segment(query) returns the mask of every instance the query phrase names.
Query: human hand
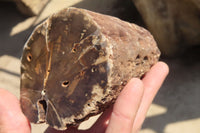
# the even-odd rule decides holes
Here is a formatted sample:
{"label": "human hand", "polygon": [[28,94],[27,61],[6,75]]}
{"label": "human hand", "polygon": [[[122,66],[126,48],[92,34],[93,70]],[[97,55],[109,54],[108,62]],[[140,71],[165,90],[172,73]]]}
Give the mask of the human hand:
{"label": "human hand", "polygon": [[[86,130],[79,130],[73,127],[68,129],[65,131],[58,131],[52,128],[48,128],[44,133],[105,133],[103,132],[110,133],[137,133],[140,129],[145,118],[147,112],[154,98],[162,84],[167,75],[169,70],[167,65],[163,62],[159,62],[153,66],[150,71],[146,74],[142,80],[135,78],[131,79],[120,94],[115,103],[114,106],[104,112],[97,121],[90,129]],[[31,131],[30,123],[28,121],[21,111],[19,102],[16,97],[7,91],[0,89],[0,133],[30,133]]]}

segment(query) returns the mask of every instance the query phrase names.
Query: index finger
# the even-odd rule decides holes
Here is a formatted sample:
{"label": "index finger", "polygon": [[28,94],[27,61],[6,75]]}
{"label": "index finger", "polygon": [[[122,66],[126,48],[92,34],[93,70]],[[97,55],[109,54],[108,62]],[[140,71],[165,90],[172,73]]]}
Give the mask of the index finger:
{"label": "index finger", "polygon": [[136,118],[133,125],[133,132],[137,132],[140,128],[145,118],[147,112],[155,96],[165,79],[169,72],[169,69],[167,65],[163,62],[158,62],[158,63],[154,65],[151,69],[145,76],[142,80],[144,85],[144,92],[141,104],[138,110]]}

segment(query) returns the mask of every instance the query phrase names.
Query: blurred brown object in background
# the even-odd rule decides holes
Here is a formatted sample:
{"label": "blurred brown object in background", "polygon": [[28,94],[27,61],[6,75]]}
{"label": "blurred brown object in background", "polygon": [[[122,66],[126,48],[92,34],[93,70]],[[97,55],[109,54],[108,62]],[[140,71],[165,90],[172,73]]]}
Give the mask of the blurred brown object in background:
{"label": "blurred brown object in background", "polygon": [[167,56],[177,56],[181,51],[186,49],[189,46],[199,45],[200,43],[200,1],[198,0],[133,0],[134,3],[136,7],[140,13],[148,29],[152,33],[155,38],[162,53]]}
{"label": "blurred brown object in background", "polygon": [[19,10],[24,14],[30,16],[34,16],[40,14],[40,13],[48,3],[50,0],[13,0],[16,4]]}

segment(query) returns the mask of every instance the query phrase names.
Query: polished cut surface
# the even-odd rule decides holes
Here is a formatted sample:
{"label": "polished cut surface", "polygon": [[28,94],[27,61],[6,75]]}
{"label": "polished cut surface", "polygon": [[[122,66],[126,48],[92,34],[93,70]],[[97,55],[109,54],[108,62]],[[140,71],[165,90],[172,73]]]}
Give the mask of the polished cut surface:
{"label": "polished cut surface", "polygon": [[152,65],[158,61],[160,53],[154,40],[150,33],[146,30],[134,24],[128,23],[113,17],[92,12],[87,10],[74,8],[67,8],[53,15],[35,29],[25,45],[21,62],[21,82],[20,101],[23,112],[31,122],[37,123],[41,123],[45,122],[56,129],[63,130],[70,126],[74,126],[89,118],[91,116],[98,114],[108,108],[115,100],[120,92],[126,84],[132,77],[136,77],[140,78],[149,70]]}

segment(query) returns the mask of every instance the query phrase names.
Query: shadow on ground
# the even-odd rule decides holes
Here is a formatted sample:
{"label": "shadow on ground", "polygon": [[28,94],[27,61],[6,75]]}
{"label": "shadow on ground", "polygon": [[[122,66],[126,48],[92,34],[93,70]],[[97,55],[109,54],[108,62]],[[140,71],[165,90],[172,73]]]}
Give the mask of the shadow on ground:
{"label": "shadow on ground", "polygon": [[179,122],[187,121],[190,120],[200,118],[200,96],[199,98],[200,92],[199,82],[200,80],[200,47],[198,46],[197,46],[193,48],[189,48],[181,57],[174,59],[164,59],[165,62],[169,65],[170,71],[170,72],[167,78],[162,87],[158,93],[154,101],[154,103],[162,106],[166,108],[167,108],[167,112],[164,114],[158,115],[151,117],[147,118],[143,126],[143,130],[147,128],[156,131],[156,133],[164,133],[168,131],[165,131],[167,125]]}
{"label": "shadow on ground", "polygon": [[0,16],[1,20],[0,29],[0,36],[1,34],[0,41],[0,56],[5,55],[9,55],[14,56],[19,58],[21,54],[23,46],[28,36],[30,35],[31,29],[24,31],[13,36],[10,36],[10,34],[12,30],[12,28],[18,24],[20,22],[26,20],[26,18],[20,14],[13,3],[7,2],[1,2],[0,7]]}
{"label": "shadow on ground", "polygon": [[[1,34],[0,41],[0,56],[5,55],[10,55],[15,57],[20,58],[22,53],[23,47],[26,41],[35,27],[34,24],[34,23],[37,19],[40,16],[33,18],[34,20],[30,26],[24,30],[13,35],[11,35],[12,31],[16,25],[17,26],[20,22],[23,22],[27,20],[27,17],[21,14],[17,9],[14,3],[12,2],[1,2],[0,5],[0,16],[1,20],[0,29],[0,36]],[[22,26],[21,26],[22,28],[24,27]]]}

